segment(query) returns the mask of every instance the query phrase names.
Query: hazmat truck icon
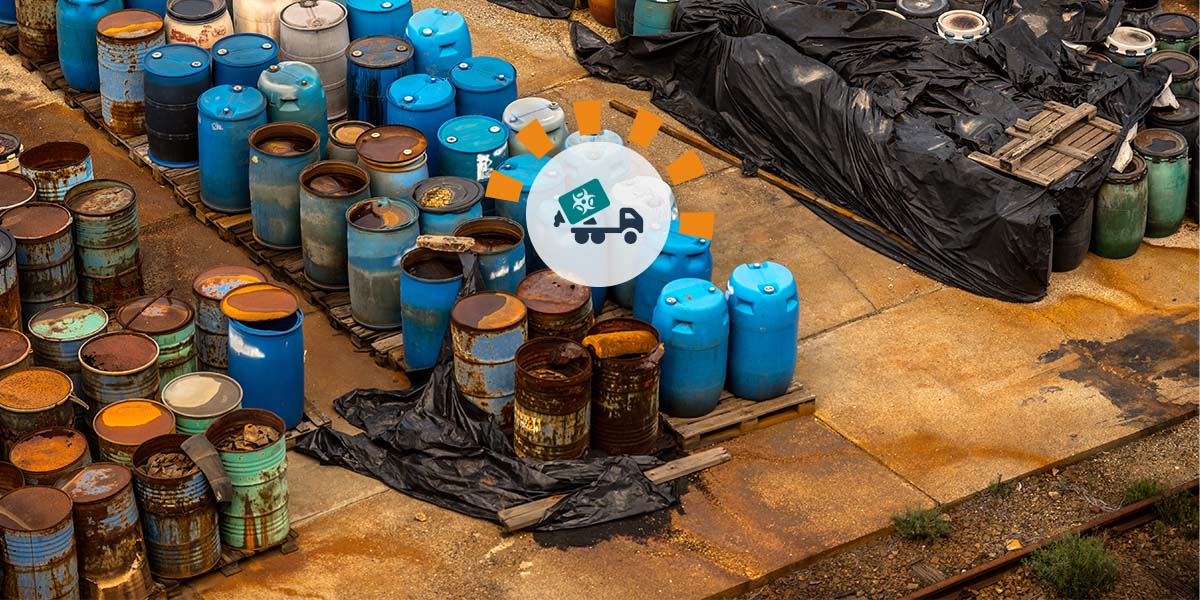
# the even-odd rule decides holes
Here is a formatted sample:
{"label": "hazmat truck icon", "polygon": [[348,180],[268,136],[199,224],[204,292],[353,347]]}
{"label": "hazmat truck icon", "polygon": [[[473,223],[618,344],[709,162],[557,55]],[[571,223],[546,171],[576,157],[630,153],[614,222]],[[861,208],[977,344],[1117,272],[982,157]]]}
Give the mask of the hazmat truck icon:
{"label": "hazmat truck icon", "polygon": [[643,231],[643,221],[641,215],[632,208],[622,207],[619,212],[618,224],[614,227],[600,226],[595,217],[611,206],[611,202],[598,179],[591,179],[582,185],[559,197],[558,202],[560,210],[554,217],[554,226],[558,227],[566,222],[573,226],[569,228],[577,244],[586,244],[590,239],[593,243],[602,244],[607,234],[623,234],[625,242],[632,245]]}

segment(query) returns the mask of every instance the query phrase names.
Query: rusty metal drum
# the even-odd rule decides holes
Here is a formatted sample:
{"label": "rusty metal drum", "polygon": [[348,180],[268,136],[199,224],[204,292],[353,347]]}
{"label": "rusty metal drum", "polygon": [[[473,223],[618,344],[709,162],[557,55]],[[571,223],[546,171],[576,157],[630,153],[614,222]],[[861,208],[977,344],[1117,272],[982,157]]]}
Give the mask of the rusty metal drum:
{"label": "rusty metal drum", "polygon": [[0,171],[0,213],[33,200],[37,197],[37,191],[36,184],[33,179],[15,169],[11,171]]}
{"label": "rusty metal drum", "polygon": [[224,372],[228,366],[228,319],[221,310],[221,302],[229,292],[243,285],[266,282],[267,276],[253,267],[231,266],[219,266],[200,273],[193,282],[193,290],[196,302],[196,333],[195,340],[198,358],[198,369],[205,371]]}
{"label": "rusty metal drum", "polygon": [[3,376],[0,380],[0,434],[3,438],[5,457],[19,438],[29,433],[47,428],[72,426],[75,421],[75,412],[72,402],[78,402],[73,393],[71,378],[53,369],[41,367],[31,367]]}
{"label": "rusty metal drum", "polygon": [[58,304],[77,300],[77,283],[74,246],[72,235],[73,220],[69,211],[60,204],[32,202],[6,212],[0,218],[0,226],[8,230],[16,240],[16,256],[22,313],[26,319],[46,308]]}
{"label": "rusty metal drum", "polygon": [[356,145],[359,137],[368,130],[372,129],[376,126],[366,121],[350,120],[343,120],[331,125],[328,131],[327,159],[355,163],[358,159]]}
{"label": "rusty metal drum", "polygon": [[16,4],[16,17],[18,33],[18,44],[20,53],[37,63],[56,59],[58,46],[56,22],[57,0],[19,0]]}
{"label": "rusty metal drum", "polygon": [[99,335],[85,342],[78,352],[82,369],[83,394],[90,407],[90,417],[110,404],[132,398],[155,398],[159,390],[158,347],[152,338],[144,334],[128,331],[117,331]]}
{"label": "rusty metal drum", "polygon": [[158,361],[160,388],[179,375],[195,372],[199,366],[195,343],[195,313],[187,301],[170,296],[144,296],[120,306],[115,313],[115,319],[121,328],[146,334],[153,338],[159,348]]}
{"label": "rusty metal drum", "polygon": [[88,598],[147,598],[153,586],[130,471],[127,466],[101,461],[88,466],[71,476],[58,481],[55,486],[71,497],[81,597]]}
{"label": "rusty metal drum", "polygon": [[28,337],[16,329],[0,328],[0,379],[11,373],[34,365],[33,353],[31,343]]}
{"label": "rusty metal drum", "polygon": [[74,390],[82,390],[82,379],[78,356],[78,350],[86,341],[106,331],[109,321],[107,313],[97,306],[78,303],[64,303],[41,311],[31,318],[28,327],[32,341],[35,361],[39,366],[52,368],[70,376]]}
{"label": "rusty metal drum", "polygon": [[167,383],[162,392],[162,401],[175,416],[176,432],[190,435],[202,434],[212,421],[242,407],[243,389],[237,381],[227,375],[217,373],[197,372],[179,376]]}
{"label": "rusty metal drum", "polygon": [[455,378],[458,388],[467,399],[495,418],[503,429],[513,426],[514,363],[518,348],[527,340],[527,309],[514,295],[496,291],[486,291],[462,298],[455,304],[451,314],[451,331]]}
{"label": "rusty metal drum", "polygon": [[22,173],[35,182],[38,201],[61,203],[70,189],[76,185],[93,179],[93,171],[90,150],[86,145],[75,142],[58,141],[41,144],[25,151],[18,158]]}
{"label": "rusty metal drum", "polygon": [[[150,459],[160,454],[184,454],[180,444],[190,436],[182,434],[168,434],[144,442],[133,455],[135,488],[151,572],[160,577],[182,580],[211,570],[220,559],[221,549],[218,525],[217,501],[205,475],[193,463],[190,469],[178,474],[152,473],[145,467]],[[185,454],[182,462],[189,463]]]}
{"label": "rusty metal drum", "polygon": [[576,341],[559,337],[543,337],[528,341],[516,352],[515,393],[513,401],[514,435],[514,448],[518,456],[547,460],[578,459],[587,449],[589,440],[592,363],[588,351]]}
{"label": "rusty metal drum", "polygon": [[79,597],[78,575],[71,499],[66,493],[52,487],[33,486],[19,488],[10,492],[0,499],[0,513],[18,517],[20,524],[8,516],[0,516],[0,545],[5,576],[0,593],[4,598],[30,598],[40,600]]}
{"label": "rusty metal drum", "polygon": [[[222,466],[232,482],[233,492],[231,501],[220,506],[220,523],[221,541],[226,546],[246,551],[253,551],[277,545],[284,542],[290,530],[290,519],[288,507],[287,467],[283,420],[271,411],[246,408],[234,411],[214,421],[205,432],[205,436],[218,450]],[[279,437],[272,443],[254,450],[236,450],[225,441],[242,431],[248,425],[274,428]]]}
{"label": "rusty metal drum", "polygon": [[20,469],[11,463],[7,462],[0,462],[0,496],[25,485],[24,476]]}
{"label": "rusty metal drum", "polygon": [[165,43],[165,31],[162,16],[150,11],[137,9],[127,9],[112,13],[100,19],[97,25],[97,44],[102,115],[106,126],[113,132],[123,135],[137,135],[145,132],[144,84],[144,57],[150,49]]}
{"label": "rusty metal drum", "polygon": [[22,471],[27,485],[52,485],[61,478],[71,475],[92,462],[87,441],[82,432],[69,427],[52,427],[28,433],[16,441],[10,452],[10,461]]}
{"label": "rusty metal drum", "polygon": [[100,459],[131,467],[133,454],[140,445],[149,439],[175,432],[175,415],[165,406],[159,402],[135,398],[112,403],[99,410],[91,422],[98,441],[97,448]]}
{"label": "rusty metal drum", "polygon": [[141,271],[140,234],[135,192],[132,186],[116,180],[94,180],[77,185],[66,194],[66,205],[72,214],[76,249],[76,260],[80,300],[107,308],[113,308],[121,302],[141,294],[144,287]]}
{"label": "rusty metal drum", "polygon": [[17,242],[7,230],[0,228],[0,327],[20,329],[23,323],[21,309],[18,271],[16,257]]}
{"label": "rusty metal drum", "polygon": [[550,269],[543,269],[529,274],[518,286],[516,294],[529,309],[529,338],[548,336],[562,336],[580,342],[594,322],[590,288],[567,280]]}
{"label": "rusty metal drum", "polygon": [[650,334],[655,342],[653,349],[647,352],[630,353],[602,358],[591,345],[593,369],[590,442],[592,446],[612,455],[645,455],[652,451],[657,437],[659,420],[658,405],[661,362],[664,352],[657,331],[649,324],[632,318],[615,318],[596,323],[588,332],[589,337],[607,334]]}

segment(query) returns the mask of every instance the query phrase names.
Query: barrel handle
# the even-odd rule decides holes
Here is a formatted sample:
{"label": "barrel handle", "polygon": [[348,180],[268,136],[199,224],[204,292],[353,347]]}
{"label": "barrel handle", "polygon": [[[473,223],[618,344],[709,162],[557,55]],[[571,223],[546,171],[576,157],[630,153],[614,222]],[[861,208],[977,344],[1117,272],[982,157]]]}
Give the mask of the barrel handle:
{"label": "barrel handle", "polygon": [[204,434],[195,434],[184,440],[180,447],[188,455],[204,474],[212,489],[218,503],[228,502],[232,496],[232,484],[222,465],[218,451],[207,439]]}
{"label": "barrel handle", "polygon": [[73,393],[67,395],[68,400],[77,404],[86,410],[90,410],[90,406],[82,399]]}

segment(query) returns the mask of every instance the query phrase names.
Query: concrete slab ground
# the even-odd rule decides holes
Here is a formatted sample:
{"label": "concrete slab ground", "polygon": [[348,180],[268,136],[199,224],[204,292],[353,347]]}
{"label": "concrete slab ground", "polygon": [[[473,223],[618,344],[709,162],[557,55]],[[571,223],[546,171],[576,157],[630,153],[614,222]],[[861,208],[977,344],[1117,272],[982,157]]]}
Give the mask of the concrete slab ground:
{"label": "concrete slab ground", "polygon": [[[228,578],[215,573],[188,585],[205,598],[579,598],[699,598],[765,576],[887,526],[891,514],[906,507],[952,501],[981,489],[999,474],[1006,479],[1088,452],[1197,410],[1197,234],[1194,228],[1121,262],[1090,257],[1073,273],[1054,275],[1049,297],[1034,305],[1014,305],[983,299],[940,285],[847,239],[780,190],[701,153],[707,175],[675,189],[681,210],[716,212],[714,281],[722,285],[735,265],[753,260],[776,259],[796,274],[801,300],[798,379],[818,395],[816,417],[789,421],[725,442],[733,460],[687,479],[679,506],[645,517],[572,532],[502,534],[494,524],[453,513],[394,492],[380,483],[290,452],[291,511],[302,549],[287,556],[273,551],[243,563],[243,574]],[[54,139],[76,139],[92,147],[97,175],[129,181],[138,191],[148,292],[170,289],[187,296],[195,273],[218,264],[251,264],[244,254],[192,219],[161,187],[8,57],[0,55],[0,127],[19,133],[28,146]],[[571,55],[566,22],[528,17],[476,0],[451,0],[437,5],[465,13],[474,36],[475,54],[503,56],[516,64],[523,94],[536,92],[566,105],[581,100],[614,98],[663,115],[649,104],[649,95],[586,76]],[[355,387],[398,388],[401,378],[378,367],[331,328],[321,313],[305,305],[306,390],[311,401],[333,417],[332,399]],[[644,154],[660,170],[689,147],[660,133]],[[624,134],[631,119],[605,108],[604,125]]]}

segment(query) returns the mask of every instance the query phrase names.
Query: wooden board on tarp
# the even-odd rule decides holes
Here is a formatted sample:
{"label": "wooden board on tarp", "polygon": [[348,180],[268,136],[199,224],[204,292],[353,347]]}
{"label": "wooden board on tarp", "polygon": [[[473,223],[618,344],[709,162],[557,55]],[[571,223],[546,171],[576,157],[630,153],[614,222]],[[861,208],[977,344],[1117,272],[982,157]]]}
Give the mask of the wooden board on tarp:
{"label": "wooden board on tarp", "polygon": [[1051,101],[1046,102],[1041,112],[1030,120],[1020,119],[1005,131],[1012,139],[990,155],[980,152],[971,152],[969,158],[991,168],[1043,186],[1049,186],[1087,162],[1118,141],[1121,129],[1119,125],[1096,116],[1096,107],[1086,103],[1073,107]]}

